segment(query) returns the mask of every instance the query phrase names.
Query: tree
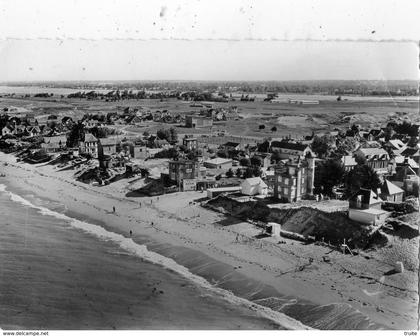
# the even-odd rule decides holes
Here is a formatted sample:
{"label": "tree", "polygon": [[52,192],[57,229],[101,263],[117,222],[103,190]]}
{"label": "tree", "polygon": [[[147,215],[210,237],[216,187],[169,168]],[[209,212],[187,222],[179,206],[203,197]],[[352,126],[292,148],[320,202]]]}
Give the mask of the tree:
{"label": "tree", "polygon": [[276,163],[277,163],[281,160],[280,153],[278,151],[274,151],[271,158],[273,162],[274,161]]}
{"label": "tree", "polygon": [[342,183],[344,179],[345,172],[343,164],[338,160],[330,159],[323,162],[318,166],[317,166],[315,170],[315,174],[314,187],[319,190],[328,195],[332,194],[333,187],[338,185]]}
{"label": "tree", "polygon": [[320,137],[319,136],[315,136],[312,143],[311,147],[314,152],[321,158],[326,157],[330,154],[331,151],[335,141],[333,137],[326,135]]}
{"label": "tree", "polygon": [[255,177],[260,177],[262,172],[261,171],[260,167],[257,166],[253,166],[252,169],[252,175]]}
{"label": "tree", "polygon": [[345,178],[346,189],[348,196],[356,192],[361,188],[370,189],[375,191],[381,186],[381,182],[376,172],[372,168],[365,164],[358,164],[349,172]]}
{"label": "tree", "polygon": [[234,173],[233,174],[232,168],[228,168],[230,169],[226,172],[226,177],[229,178],[233,177]]}
{"label": "tree", "polygon": [[172,144],[174,144],[178,142],[178,136],[177,132],[175,128],[171,127],[169,130],[169,135],[168,142]]}
{"label": "tree", "polygon": [[358,142],[355,138],[351,137],[343,137],[345,138],[340,138],[337,142],[337,147],[335,151],[335,153],[339,156],[343,156],[348,155],[353,152],[357,148],[358,144]]}
{"label": "tree", "polygon": [[262,152],[267,153],[269,151],[270,143],[270,142],[266,140],[262,143],[257,144],[257,148],[259,152]]}
{"label": "tree", "polygon": [[172,147],[173,148],[166,149],[168,150],[163,150],[159,152],[154,155],[154,158],[166,158],[175,159],[179,157],[179,153],[178,153],[177,149]]}
{"label": "tree", "polygon": [[262,162],[261,158],[257,156],[253,156],[250,160],[250,162],[252,166],[261,167],[262,163]]}
{"label": "tree", "polygon": [[242,176],[242,172],[241,169],[238,168],[235,173],[236,177],[240,178]]}
{"label": "tree", "polygon": [[265,129],[265,125],[259,125],[259,130],[261,130]]}
{"label": "tree", "polygon": [[239,161],[240,165],[245,167],[250,166],[250,160],[247,158],[241,158]]}
{"label": "tree", "polygon": [[67,141],[67,147],[71,148],[74,147],[78,146],[79,141],[83,141],[84,139],[85,134],[84,129],[84,125],[79,121],[79,122],[74,124],[68,136]]}
{"label": "tree", "polygon": [[277,128],[278,127],[274,126],[271,128],[271,132],[277,132]]}
{"label": "tree", "polygon": [[244,173],[243,177],[245,178],[249,178],[254,177],[254,172],[253,168],[249,167],[247,167]]}
{"label": "tree", "polygon": [[156,134],[157,138],[161,139],[162,140],[169,140],[170,136],[170,131],[167,129],[161,129],[157,130]]}
{"label": "tree", "polygon": [[364,154],[361,152],[359,151],[355,153],[354,152],[353,156],[357,164],[361,165],[365,165],[367,162],[366,158]]}

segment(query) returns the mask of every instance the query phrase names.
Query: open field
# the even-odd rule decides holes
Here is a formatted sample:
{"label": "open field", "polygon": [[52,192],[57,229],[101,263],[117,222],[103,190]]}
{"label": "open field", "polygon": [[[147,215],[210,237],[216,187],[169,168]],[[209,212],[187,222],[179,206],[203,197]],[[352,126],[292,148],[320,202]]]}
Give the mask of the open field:
{"label": "open field", "polygon": [[[406,119],[415,122],[420,121],[419,108],[419,102],[401,99],[395,100],[376,98],[358,100],[354,99],[341,101],[330,100],[320,101],[320,105],[294,105],[286,103],[273,103],[260,101],[250,102],[233,101],[228,103],[213,103],[213,107],[220,107],[237,106],[241,120],[215,122],[212,128],[189,129],[179,125],[148,122],[127,129],[136,133],[145,131],[153,132],[162,127],[177,127],[178,133],[208,134],[212,131],[224,130],[233,135],[264,137],[301,136],[316,132],[328,131],[336,129],[345,129],[354,123],[373,127],[382,125],[391,118],[402,120]],[[175,115],[179,114],[183,115],[199,111],[198,107],[190,107],[191,102],[172,99],[162,101],[149,99],[141,100],[127,100],[116,102],[108,102],[101,100],[93,100],[60,98],[55,96],[51,98],[0,98],[0,108],[9,107],[16,107],[18,112],[33,112],[37,115],[54,114],[64,116],[80,117],[85,113],[105,113],[122,111],[126,107],[150,109],[151,111],[166,110]],[[265,125],[265,129],[259,131],[259,125]],[[273,126],[277,126],[277,131],[271,132]]]}

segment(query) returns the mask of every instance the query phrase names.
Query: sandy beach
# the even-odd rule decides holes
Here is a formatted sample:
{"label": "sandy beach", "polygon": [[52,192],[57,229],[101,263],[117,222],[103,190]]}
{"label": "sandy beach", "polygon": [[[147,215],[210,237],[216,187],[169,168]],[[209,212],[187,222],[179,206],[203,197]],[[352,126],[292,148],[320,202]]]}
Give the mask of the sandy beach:
{"label": "sandy beach", "polygon": [[[306,321],[296,307],[285,312],[291,317],[300,316],[300,321],[313,327],[334,328],[336,322],[343,329],[383,328],[388,329],[417,329],[418,279],[416,270],[407,270],[403,273],[386,275],[394,266],[376,258],[367,259],[362,256],[350,256],[315,245],[308,245],[282,238],[287,243],[281,244],[274,238],[255,239],[260,231],[250,225],[203,208],[192,201],[205,197],[205,193],[197,192],[174,193],[157,197],[125,197],[128,190],[128,180],[121,180],[105,187],[94,187],[75,181],[72,177],[73,171],[57,172],[53,166],[47,165],[36,166],[17,162],[14,156],[0,153],[0,172],[7,176],[0,178],[2,184],[58,202],[65,206],[64,212],[69,216],[82,216],[90,223],[101,225],[107,230],[129,237],[131,230],[133,240],[144,243],[144,237],[149,237],[153,243],[148,248],[157,250],[164,256],[166,251],[159,249],[159,244],[168,244],[172,246],[194,250],[226,265],[236,272],[256,281],[273,288],[283,295],[308,301],[330,310],[329,314],[323,314],[319,322]],[[182,265],[182,254],[175,254],[172,249],[169,256]],[[354,317],[358,312],[367,316],[369,320]],[[331,263],[324,263],[322,257],[328,253]],[[338,314],[345,319],[339,323],[333,319]],[[189,269],[193,273],[199,274],[200,269]],[[221,288],[230,284],[218,283]]]}

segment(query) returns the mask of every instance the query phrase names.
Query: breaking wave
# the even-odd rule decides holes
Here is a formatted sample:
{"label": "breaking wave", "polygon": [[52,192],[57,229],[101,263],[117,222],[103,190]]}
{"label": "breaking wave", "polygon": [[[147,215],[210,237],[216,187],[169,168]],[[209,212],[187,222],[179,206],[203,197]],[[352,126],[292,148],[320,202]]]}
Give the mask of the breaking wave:
{"label": "breaking wave", "polygon": [[246,307],[258,314],[260,317],[268,319],[274,322],[284,328],[294,330],[311,329],[310,327],[288,316],[283,313],[262,305],[234,295],[232,292],[215,286],[202,277],[192,273],[185,267],[173,260],[157,253],[149,250],[146,245],[138,244],[131,239],[120,234],[105,230],[103,227],[72,218],[66,215],[32,203],[24,198],[8,190],[5,185],[0,184],[0,192],[6,192],[11,200],[25,206],[38,210],[42,215],[51,216],[65,221],[75,228],[83,231],[100,239],[111,242],[118,245],[122,249],[140,258],[145,261],[155,264],[177,273],[199,286],[208,290],[213,294],[231,303],[239,306]]}

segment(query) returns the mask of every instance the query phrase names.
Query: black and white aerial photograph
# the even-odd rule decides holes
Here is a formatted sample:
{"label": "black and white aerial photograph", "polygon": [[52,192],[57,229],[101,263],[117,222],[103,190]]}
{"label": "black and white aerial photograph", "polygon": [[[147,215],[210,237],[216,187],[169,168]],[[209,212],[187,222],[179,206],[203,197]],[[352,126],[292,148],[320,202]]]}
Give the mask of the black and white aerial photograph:
{"label": "black and white aerial photograph", "polygon": [[411,1],[357,1],[340,5],[333,1],[183,1],[110,1],[42,0],[35,2],[0,0],[0,327],[3,335],[59,336],[60,331],[89,332],[104,330],[123,336],[128,330],[174,332],[182,330],[199,331],[299,331],[306,335],[315,330],[356,331],[395,331],[399,335],[417,335],[419,324],[419,178],[420,166],[419,37],[418,5]]}

